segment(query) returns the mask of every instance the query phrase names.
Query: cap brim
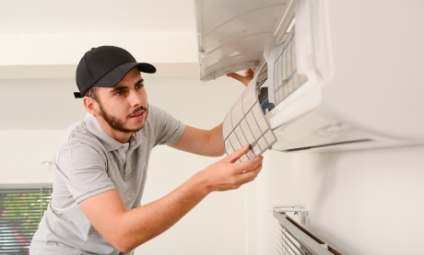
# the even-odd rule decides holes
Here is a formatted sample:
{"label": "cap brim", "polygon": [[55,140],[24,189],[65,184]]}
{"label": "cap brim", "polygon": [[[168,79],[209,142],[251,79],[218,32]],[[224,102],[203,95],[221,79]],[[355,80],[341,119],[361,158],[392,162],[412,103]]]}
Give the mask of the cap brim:
{"label": "cap brim", "polygon": [[117,83],[121,81],[128,72],[134,68],[139,68],[137,69],[141,72],[148,73],[154,73],[156,72],[156,68],[152,65],[148,63],[127,63],[121,65],[117,67],[97,81],[94,85],[94,86],[101,87],[114,87]]}
{"label": "cap brim", "polygon": [[74,96],[74,98],[83,98],[83,97],[80,92],[73,92]]}

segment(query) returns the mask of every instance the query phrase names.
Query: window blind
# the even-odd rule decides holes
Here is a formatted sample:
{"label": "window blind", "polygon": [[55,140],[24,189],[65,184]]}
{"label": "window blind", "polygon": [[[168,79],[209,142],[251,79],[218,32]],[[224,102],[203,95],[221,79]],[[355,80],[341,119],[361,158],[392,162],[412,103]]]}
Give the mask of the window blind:
{"label": "window blind", "polygon": [[0,185],[0,254],[16,255],[29,254],[29,246],[33,235],[37,228],[43,214],[46,209],[51,197],[52,188],[50,184],[13,185]]}

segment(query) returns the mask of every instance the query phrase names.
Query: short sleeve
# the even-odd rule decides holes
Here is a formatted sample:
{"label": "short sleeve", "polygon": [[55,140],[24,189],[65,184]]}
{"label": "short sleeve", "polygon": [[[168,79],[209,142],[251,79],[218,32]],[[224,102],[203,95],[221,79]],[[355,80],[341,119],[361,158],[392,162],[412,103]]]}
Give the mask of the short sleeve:
{"label": "short sleeve", "polygon": [[166,112],[154,106],[150,106],[151,121],[152,121],[156,136],[155,140],[155,144],[163,144],[172,145],[178,142],[184,131],[185,125],[180,121],[176,119]]}
{"label": "short sleeve", "polygon": [[56,160],[58,173],[63,180],[70,193],[71,193],[76,202],[79,203],[90,197],[108,190],[114,189],[115,187],[106,170],[107,168],[107,160],[105,155],[104,155],[93,147],[87,144],[81,143],[76,143],[78,144],[67,145],[62,148],[59,152]]}

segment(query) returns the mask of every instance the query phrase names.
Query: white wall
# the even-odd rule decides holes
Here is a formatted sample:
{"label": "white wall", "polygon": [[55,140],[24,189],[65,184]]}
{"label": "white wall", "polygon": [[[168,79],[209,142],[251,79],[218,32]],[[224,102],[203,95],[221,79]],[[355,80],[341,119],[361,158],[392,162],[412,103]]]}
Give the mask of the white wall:
{"label": "white wall", "polygon": [[350,254],[424,254],[424,231],[422,227],[424,223],[424,204],[422,200],[424,175],[424,147],[405,148],[345,153],[325,154],[321,157],[319,170],[327,172],[316,198],[311,206],[311,221],[315,228],[322,229],[322,233]]}
{"label": "white wall", "polygon": [[0,183],[50,183],[53,178],[53,172],[50,168],[47,162],[53,160],[55,151],[56,151],[65,132],[61,130],[0,130],[0,155],[1,153],[0,162],[1,167],[0,174]]}
{"label": "white wall", "polygon": [[[51,182],[53,173],[48,166],[40,163],[52,159],[66,132],[66,126],[76,121],[85,115],[79,101],[72,98],[72,92],[75,86],[72,80],[2,80],[0,84],[3,92],[0,112],[4,118],[0,126],[0,163],[2,167],[0,174],[0,183],[40,183]],[[211,194],[183,219],[167,232],[137,249],[136,254],[216,254],[217,251],[228,254],[245,254],[245,211],[244,190]],[[242,90],[243,86],[226,78],[208,83],[185,79],[162,79],[150,77],[145,79],[150,102],[166,110],[184,122],[202,128],[211,128],[220,123],[228,109]],[[193,174],[218,158],[207,158],[180,152],[164,146],[154,148],[150,163],[146,190],[142,202],[146,203],[166,194],[189,178]]]}
{"label": "white wall", "polygon": [[316,153],[301,152],[286,154],[275,152],[267,152],[265,159],[266,171],[257,182],[255,192],[260,191],[265,194],[264,199],[258,199],[250,208],[261,207],[256,214],[250,216],[250,228],[262,233],[249,238],[252,242],[258,241],[249,254],[275,254],[278,236],[276,229],[276,221],[272,219],[270,208],[277,205],[304,205],[309,211],[309,227],[325,240],[330,242],[344,254],[424,254],[424,218],[424,205],[422,198],[424,191],[424,157],[424,147],[404,147],[400,148],[346,152]]}

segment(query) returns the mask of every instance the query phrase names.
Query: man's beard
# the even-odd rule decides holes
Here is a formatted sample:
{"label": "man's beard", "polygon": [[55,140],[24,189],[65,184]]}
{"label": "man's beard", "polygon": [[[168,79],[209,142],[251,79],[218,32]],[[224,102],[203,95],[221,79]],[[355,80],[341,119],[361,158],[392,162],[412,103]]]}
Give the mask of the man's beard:
{"label": "man's beard", "polygon": [[[124,121],[121,120],[107,113],[102,106],[103,105],[99,102],[100,113],[103,118],[109,125],[114,130],[126,133],[132,133],[136,132],[140,130],[144,127],[144,122],[141,127],[134,129],[132,129],[125,127]],[[147,120],[148,110],[148,109],[142,106],[138,107],[134,112],[141,110],[145,110],[145,120]]]}

